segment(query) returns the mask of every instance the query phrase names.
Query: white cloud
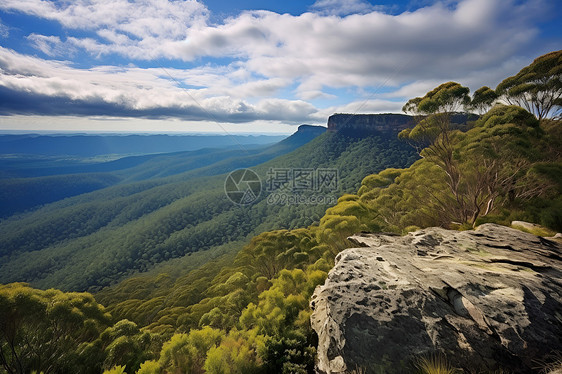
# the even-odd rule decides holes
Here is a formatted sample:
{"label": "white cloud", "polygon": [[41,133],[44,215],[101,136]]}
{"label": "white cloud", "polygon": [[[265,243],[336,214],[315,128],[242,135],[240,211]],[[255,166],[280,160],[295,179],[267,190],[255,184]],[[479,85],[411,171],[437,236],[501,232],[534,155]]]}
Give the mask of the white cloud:
{"label": "white cloud", "polygon": [[386,98],[404,98],[402,97],[411,98],[420,96],[424,96],[426,93],[439,85],[445,82],[438,80],[423,80],[421,81],[415,81],[404,85],[398,89],[391,92],[380,95],[381,97]]}
{"label": "white cloud", "polygon": [[[442,82],[453,80],[475,89],[485,84],[492,86],[530,62],[529,47],[537,40],[538,30],[535,26],[541,17],[555,6],[545,0],[481,0],[439,1],[430,6],[395,15],[361,0],[318,0],[309,12],[297,16],[263,11],[248,11],[224,20],[219,24],[210,24],[207,7],[193,0],[183,1],[150,0],[136,1],[83,0],[58,2],[39,0],[3,0],[0,9],[20,12],[59,22],[67,30],[79,29],[87,31],[66,36],[30,34],[27,40],[46,55],[69,59],[75,51],[84,51],[102,59],[112,53],[144,64],[156,59],[173,59],[175,68],[122,68],[107,66],[77,69],[68,62],[49,61],[18,54],[8,49],[0,49],[1,86],[40,95],[50,95],[109,104],[145,115],[157,115],[166,109],[178,117],[184,113],[200,120],[209,115],[221,120],[236,122],[252,121],[257,118],[293,122],[317,120],[333,111],[391,112],[400,110],[402,103],[393,100],[421,95]],[[317,109],[309,101],[334,99],[336,90],[355,96],[350,104]],[[183,60],[188,68],[177,68]],[[369,97],[363,102],[356,97]]]}
{"label": "white cloud", "polygon": [[425,80],[455,80],[464,77],[467,71],[486,72],[527,49],[538,33],[522,9],[536,14],[534,7],[545,9],[541,0],[530,0],[518,6],[511,0],[490,1],[480,0],[464,0],[455,9],[439,4],[394,16],[378,12],[337,17],[308,13],[297,16],[262,11],[245,13],[237,17],[229,19],[222,25],[190,29],[186,42],[174,42],[161,51],[173,57],[190,61],[198,57],[211,56],[226,56],[239,59],[250,72],[272,78],[278,77],[295,80],[301,84],[297,91],[303,99],[312,98],[311,92],[321,91],[323,87],[347,87],[400,86],[404,81]]}
{"label": "white cloud", "polygon": [[51,132],[55,131],[72,132],[92,131],[108,133],[115,132],[121,133],[126,132],[139,133],[148,132],[165,133],[163,132],[192,133],[201,133],[236,134],[244,133],[253,134],[259,133],[268,134],[291,134],[296,131],[296,127],[282,122],[270,121],[254,121],[246,123],[224,123],[218,124],[211,121],[188,121],[173,119],[151,119],[135,118],[129,119],[105,117],[91,117],[87,118],[73,116],[59,117],[47,116],[16,115],[8,117],[0,119],[0,130],[9,131],[15,133],[31,131],[38,132]]}
{"label": "white cloud", "polygon": [[133,38],[161,37],[170,38],[183,38],[187,26],[188,27],[206,22],[208,11],[203,4],[195,0],[173,1],[151,0],[136,1],[120,0],[81,0],[65,1],[25,0],[3,0],[0,4],[0,9],[11,11],[17,11],[43,18],[57,21],[65,27],[72,29],[97,30],[112,29],[119,33],[128,35]]}
{"label": "white cloud", "polygon": [[[230,72],[236,77],[236,72],[223,69],[222,74],[206,67],[184,70],[150,68],[101,66],[89,69],[75,69],[67,62],[42,60],[36,57],[25,56],[0,46],[0,88],[3,88],[0,109],[0,114],[38,114],[36,109],[49,111],[54,115],[96,115],[162,118],[175,117],[198,121],[210,121],[238,123],[258,120],[283,121],[296,124],[307,120],[318,110],[310,104],[299,100],[290,100],[267,97],[288,83],[281,79],[262,79],[238,86],[228,78]],[[19,95],[28,102],[11,109],[7,107],[10,98]],[[179,87],[178,82],[184,84],[201,84],[204,88]],[[256,103],[247,102],[247,97],[259,97]]]}
{"label": "white cloud", "polygon": [[356,101],[341,105],[329,107],[321,110],[316,113],[315,116],[318,120],[326,120],[331,114],[338,113],[364,114],[385,113],[399,113],[404,103],[394,101],[378,99],[368,99],[361,101]]}
{"label": "white cloud", "polygon": [[367,13],[379,10],[384,10],[385,6],[375,6],[364,0],[317,0],[311,7],[312,10],[319,13],[327,15],[345,15],[361,13]]}
{"label": "white cloud", "polygon": [[0,37],[3,38],[7,38],[9,35],[10,28],[2,23],[2,21],[0,18]]}
{"label": "white cloud", "polygon": [[32,43],[35,48],[40,50],[47,55],[52,57],[57,56],[66,55],[70,55],[77,49],[63,42],[58,36],[47,36],[33,33],[27,36],[27,39]]}
{"label": "white cloud", "polygon": [[[153,54],[147,52],[158,50],[163,43],[176,40],[184,40],[188,29],[200,25],[205,25],[208,17],[208,10],[203,4],[194,0],[173,1],[155,0],[130,1],[126,0],[83,0],[65,1],[25,0],[3,0],[0,4],[0,10],[16,11],[42,18],[59,22],[64,27],[70,29],[91,31],[96,33],[99,39],[85,38],[69,38],[66,43],[81,47],[94,54],[99,55],[110,53],[116,53],[139,59],[147,58]],[[46,44],[38,44],[42,51]]]}

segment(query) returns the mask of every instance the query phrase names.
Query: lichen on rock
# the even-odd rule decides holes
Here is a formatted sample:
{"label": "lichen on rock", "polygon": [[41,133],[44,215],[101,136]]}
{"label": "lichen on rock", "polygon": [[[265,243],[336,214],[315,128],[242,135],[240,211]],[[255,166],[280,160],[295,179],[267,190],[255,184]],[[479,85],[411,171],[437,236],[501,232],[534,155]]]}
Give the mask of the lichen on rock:
{"label": "lichen on rock", "polygon": [[317,288],[311,300],[313,311],[311,322],[319,337],[317,370],[322,373],[343,373],[358,368],[375,373],[396,373],[411,372],[413,362],[418,358],[440,352],[456,367],[478,372],[503,368],[515,373],[533,372],[539,361],[556,351],[562,351],[562,247],[558,243],[510,228],[493,224],[485,224],[472,231],[454,231],[437,228],[428,228],[401,237],[382,234],[360,234],[349,239],[360,247],[345,250],[337,256],[335,266],[330,272],[325,284]]}

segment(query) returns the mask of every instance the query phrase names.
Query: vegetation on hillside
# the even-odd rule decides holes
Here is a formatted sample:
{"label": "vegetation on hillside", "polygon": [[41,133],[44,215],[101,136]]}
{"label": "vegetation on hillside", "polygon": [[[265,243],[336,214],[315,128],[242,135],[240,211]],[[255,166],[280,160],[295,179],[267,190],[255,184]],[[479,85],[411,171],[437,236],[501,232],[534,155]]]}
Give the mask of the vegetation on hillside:
{"label": "vegetation on hillside", "polygon": [[[55,287],[65,290],[96,291],[135,273],[146,272],[159,264],[197,252],[210,250],[232,241],[245,240],[262,232],[274,229],[304,227],[319,221],[327,205],[292,205],[270,204],[265,193],[250,206],[240,206],[233,204],[224,193],[225,175],[205,176],[222,168],[226,171],[232,168],[250,166],[258,173],[265,187],[269,168],[331,168],[339,170],[340,180],[333,196],[356,190],[364,175],[379,171],[389,166],[404,167],[411,164],[416,158],[415,152],[396,138],[374,134],[359,139],[327,132],[294,151],[257,166],[251,162],[261,161],[265,151],[235,160],[221,160],[213,165],[213,172],[204,167],[171,176],[114,186],[54,203],[28,214],[13,217],[0,223],[0,282],[25,281],[42,288]],[[298,144],[300,139],[288,139],[280,144],[272,147],[270,157]],[[157,165],[163,168],[160,155]],[[178,159],[176,154],[172,159],[174,165]]]}
{"label": "vegetation on hillside", "polygon": [[[174,280],[164,273],[144,278],[132,278],[97,294],[98,299],[107,306],[115,321],[96,337],[89,335],[78,342],[72,354],[82,357],[92,371],[102,368],[114,373],[308,373],[313,371],[316,339],[310,325],[310,297],[315,287],[324,281],[337,253],[348,246],[347,236],[361,230],[407,232],[416,228],[436,225],[464,229],[488,221],[507,223],[515,218],[538,223],[555,230],[562,230],[562,128],[559,118],[541,118],[518,106],[500,104],[493,107],[464,132],[449,125],[448,116],[471,102],[466,88],[457,83],[449,82],[436,88],[423,97],[410,100],[405,109],[415,111],[418,118],[416,126],[400,135],[417,149],[421,158],[406,169],[388,169],[364,178],[356,194],[343,194],[335,206],[329,208],[317,224],[305,228],[265,232],[256,236],[240,251],[215,260]],[[56,292],[32,290],[22,284],[0,287],[1,303],[15,310],[26,307],[10,301],[31,293]],[[35,319],[47,328],[52,315],[40,308]],[[33,340],[35,331],[16,325],[17,335]],[[529,86],[528,100],[540,106],[541,95],[533,95],[534,86]],[[47,370],[39,361],[27,360],[26,367],[37,370]],[[10,342],[4,338],[1,352],[8,352]],[[501,91],[498,95],[508,101],[513,93]],[[60,363],[76,363],[60,356]],[[100,322],[96,326],[98,332],[106,325]],[[553,78],[560,80],[560,68]],[[0,328],[9,329],[11,325],[3,324]],[[562,64],[559,56],[556,67]]]}

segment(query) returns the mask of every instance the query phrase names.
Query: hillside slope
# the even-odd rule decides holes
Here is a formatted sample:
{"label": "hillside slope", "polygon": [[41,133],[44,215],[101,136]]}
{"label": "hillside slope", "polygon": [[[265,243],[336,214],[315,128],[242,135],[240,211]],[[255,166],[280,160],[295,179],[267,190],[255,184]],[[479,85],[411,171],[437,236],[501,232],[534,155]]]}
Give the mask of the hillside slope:
{"label": "hillside slope", "polygon": [[[327,205],[309,204],[272,204],[264,192],[253,205],[243,206],[233,204],[224,193],[225,175],[214,176],[209,174],[249,166],[267,159],[272,159],[253,168],[266,185],[269,170],[273,168],[333,168],[339,170],[340,179],[328,202],[335,203],[337,196],[346,191],[353,191],[366,173],[373,173],[390,166],[402,167],[411,164],[416,157],[411,149],[396,139],[396,134],[388,136],[374,132],[363,137],[355,138],[336,133],[324,134],[307,143],[316,134],[308,132],[301,137],[290,138],[247,159],[227,159],[218,162],[216,166],[193,170],[164,178],[154,178],[143,181],[119,185],[50,204],[32,213],[13,218],[0,223],[0,259],[0,282],[25,281],[39,287],[56,287],[65,290],[97,290],[135,273],[149,270],[159,263],[195,252],[209,250],[229,242],[240,240],[267,230],[305,226],[319,220]],[[279,158],[275,156],[303,143],[307,144]]]}

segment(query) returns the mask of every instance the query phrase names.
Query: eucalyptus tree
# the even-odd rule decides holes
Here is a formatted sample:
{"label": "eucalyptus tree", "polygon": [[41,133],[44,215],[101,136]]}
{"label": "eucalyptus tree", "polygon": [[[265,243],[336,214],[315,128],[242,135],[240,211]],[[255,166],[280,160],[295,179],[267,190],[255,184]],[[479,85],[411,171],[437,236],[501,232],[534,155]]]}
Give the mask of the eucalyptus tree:
{"label": "eucalyptus tree", "polygon": [[537,58],[529,65],[523,68],[519,73],[504,80],[497,86],[496,91],[506,102],[513,105],[517,105],[524,108],[533,114],[540,120],[544,118],[555,117],[559,117],[562,112],[562,50],[546,54]]}
{"label": "eucalyptus tree", "polygon": [[403,130],[399,135],[400,138],[406,140],[417,149],[420,156],[434,163],[442,169],[447,175],[447,184],[458,205],[462,207],[464,203],[459,189],[461,178],[458,162],[454,158],[454,148],[456,132],[451,129],[451,115],[456,112],[464,110],[465,106],[470,105],[469,89],[456,82],[446,82],[430,91],[424,96],[411,99],[404,106],[402,110],[409,114],[413,114],[418,118],[415,128]]}
{"label": "eucalyptus tree", "polygon": [[469,109],[474,111],[478,114],[481,115],[487,112],[491,108],[493,104],[498,98],[497,92],[486,86],[484,86],[474,92],[472,99],[468,107]]}

